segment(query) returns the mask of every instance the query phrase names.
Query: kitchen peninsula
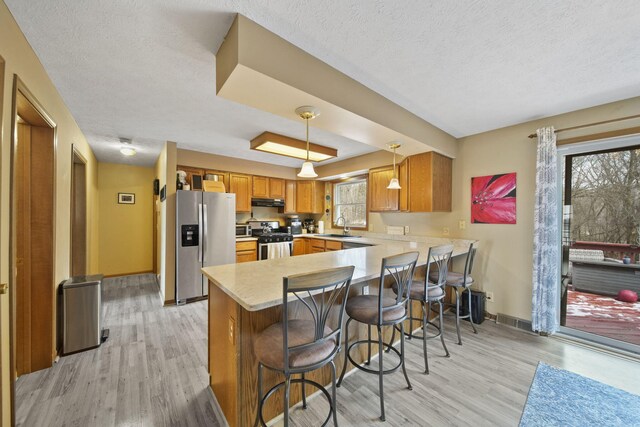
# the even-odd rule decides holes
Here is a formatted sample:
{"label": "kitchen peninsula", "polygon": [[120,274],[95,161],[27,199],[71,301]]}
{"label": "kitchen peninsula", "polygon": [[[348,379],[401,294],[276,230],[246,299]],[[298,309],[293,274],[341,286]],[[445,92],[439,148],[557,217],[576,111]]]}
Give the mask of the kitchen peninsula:
{"label": "kitchen peninsula", "polygon": [[[257,406],[257,361],[253,352],[253,338],[267,327],[281,320],[281,313],[283,277],[324,269],[350,265],[355,265],[351,293],[368,292],[367,286],[375,287],[381,271],[381,262],[384,257],[410,251],[420,251],[418,266],[424,268],[429,247],[449,243],[454,243],[453,257],[466,254],[471,240],[448,239],[424,237],[414,241],[361,238],[340,240],[373,246],[299,256],[202,268],[203,273],[209,280],[209,319],[208,340],[210,385],[230,426],[240,426],[253,425]],[[279,415],[283,409],[282,394],[275,393],[265,404],[263,411],[264,419],[269,420]],[[308,374],[308,378],[323,384],[330,383],[330,370],[326,367]],[[283,380],[272,372],[264,370],[264,391]],[[357,328],[350,328],[350,340],[361,339],[366,335],[366,327]],[[301,399],[300,385],[294,384],[291,390],[291,406]],[[289,305],[293,317],[309,315],[298,301],[295,307]],[[355,348],[352,354],[355,360],[363,360],[364,353],[356,354],[359,350]],[[344,348],[335,361],[337,366],[342,366]],[[309,386],[308,394],[316,391]]]}

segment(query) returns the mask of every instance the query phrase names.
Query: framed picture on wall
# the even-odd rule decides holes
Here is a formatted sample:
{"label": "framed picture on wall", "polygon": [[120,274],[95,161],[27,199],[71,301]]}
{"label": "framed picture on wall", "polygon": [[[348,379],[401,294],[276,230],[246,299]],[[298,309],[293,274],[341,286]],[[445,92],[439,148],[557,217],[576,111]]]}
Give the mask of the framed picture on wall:
{"label": "framed picture on wall", "polygon": [[503,174],[498,174],[471,178],[471,223],[497,224],[516,224],[516,173],[507,173]]}
{"label": "framed picture on wall", "polygon": [[135,204],[135,194],[133,193],[118,193],[118,203],[121,204]]}

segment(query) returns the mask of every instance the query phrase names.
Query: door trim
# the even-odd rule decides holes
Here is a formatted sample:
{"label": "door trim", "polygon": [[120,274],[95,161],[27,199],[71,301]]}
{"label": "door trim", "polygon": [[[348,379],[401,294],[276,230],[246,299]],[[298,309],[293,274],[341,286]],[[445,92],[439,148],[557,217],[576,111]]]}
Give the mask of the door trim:
{"label": "door trim", "polygon": [[[89,272],[88,245],[88,238],[87,240],[88,232],[87,225],[88,221],[87,208],[88,204],[87,199],[86,183],[87,179],[86,169],[87,165],[87,160],[83,154],[77,148],[76,144],[71,144],[71,167],[70,172],[71,176],[70,183],[70,208],[73,208],[75,203],[74,193],[75,177],[75,160],[76,156],[84,165],[85,169],[85,236],[85,273]],[[73,236],[74,212],[70,211],[70,221],[69,240],[70,244],[69,257],[69,276],[71,276],[73,271]]]}
{"label": "door trim", "polygon": [[[9,261],[10,271],[9,275],[10,313],[10,385],[11,417],[12,425],[15,425],[15,381],[16,363],[15,359],[16,295],[14,291],[16,281],[15,272],[16,237],[15,222],[15,192],[16,184],[14,178],[16,156],[15,155],[18,145],[17,135],[18,129],[18,97],[19,93],[32,105],[44,123],[52,129],[53,135],[53,169],[52,186],[53,190],[52,235],[52,252],[53,280],[55,280],[56,250],[56,233],[57,187],[57,126],[55,122],[42,105],[26,86],[17,74],[14,74],[13,82],[11,120],[10,169],[9,173],[10,197],[9,219],[10,223],[9,238]],[[55,336],[56,323],[55,318],[51,320]],[[55,338],[52,344],[52,361],[55,347]],[[51,301],[54,305],[53,312],[56,313],[55,301]]]}

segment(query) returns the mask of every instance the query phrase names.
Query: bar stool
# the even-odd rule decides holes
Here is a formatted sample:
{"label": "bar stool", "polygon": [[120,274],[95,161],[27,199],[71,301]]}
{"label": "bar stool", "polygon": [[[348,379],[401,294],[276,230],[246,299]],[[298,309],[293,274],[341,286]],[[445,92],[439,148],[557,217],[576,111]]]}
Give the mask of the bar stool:
{"label": "bar stool", "polygon": [[[394,372],[401,367],[409,390],[413,389],[406,372],[404,356],[404,334],[401,335],[401,351],[397,350],[390,345],[383,342],[382,326],[398,326],[403,333],[403,322],[406,318],[408,297],[416,264],[419,256],[419,252],[410,252],[384,258],[382,263],[377,295],[361,295],[350,298],[346,306],[346,311],[349,316],[345,328],[345,354],[343,370],[337,384],[339,388],[343,380],[349,360],[356,368],[368,373],[377,374],[379,378],[379,390],[381,414],[380,419],[385,422],[385,412],[383,388],[384,384],[383,379],[384,375]],[[368,344],[368,355],[367,366],[371,361],[371,343],[378,343],[379,358],[378,371],[360,365],[351,358],[350,352],[353,347],[364,343]],[[349,324],[354,320],[369,326],[369,332],[368,339],[356,341],[349,346]],[[399,365],[385,370],[383,364],[383,353],[385,346],[388,350],[393,350],[400,358]],[[386,273],[393,278],[393,283],[401,292],[394,297],[384,295],[384,281]],[[377,342],[371,339],[371,326],[376,326],[378,334]]]}
{"label": "bar stool", "polygon": [[[322,425],[326,426],[332,417],[335,426],[337,426],[336,400],[336,369],[333,360],[340,349],[340,342],[345,304],[348,297],[354,266],[347,266],[291,276],[283,278],[283,292],[282,321],[266,328],[257,338],[254,343],[254,351],[258,360],[258,402],[255,426],[266,426],[262,413],[264,402],[278,389],[284,387],[284,425],[289,426],[289,400],[291,383],[301,383],[303,408],[307,408],[305,386],[308,384],[320,389],[330,404],[330,412]],[[305,378],[305,373],[321,368],[330,363],[333,390],[331,395],[321,384]],[[262,367],[282,373],[285,377],[284,381],[272,387],[262,396]],[[295,309],[303,312],[305,307],[310,312],[312,320],[288,318],[289,312],[294,310],[289,304],[296,304]],[[337,309],[337,325],[332,328],[326,320],[333,315]],[[301,378],[291,379],[294,374],[300,374]],[[292,295],[296,298],[289,302]]]}
{"label": "bar stool", "polygon": [[[458,345],[462,345],[460,330],[460,319],[469,319],[474,334],[478,333],[471,314],[471,286],[473,285],[474,281],[470,274],[472,270],[475,256],[477,249],[472,241],[469,247],[466,259],[463,273],[452,272],[448,272],[446,279],[446,286],[451,287],[456,293],[456,309],[455,313],[456,319],[456,326],[458,341]],[[461,296],[465,291],[468,292],[468,314],[464,315],[460,315]],[[431,274],[432,279],[438,275],[438,271],[433,271]]]}
{"label": "bar stool", "polygon": [[[411,287],[409,297],[411,301],[416,301],[420,302],[422,311],[422,318],[413,317],[411,309],[409,319],[410,323],[410,331],[406,333],[408,338],[423,339],[423,350],[425,366],[425,374],[429,373],[427,346],[427,340],[436,338],[440,338],[443,347],[445,351],[445,357],[450,357],[449,353],[444,340],[443,317],[443,301],[446,295],[444,289],[446,282],[449,261],[453,251],[453,245],[442,245],[440,246],[430,247],[427,258],[427,264],[425,278],[422,280],[415,280]],[[432,307],[432,303],[437,303],[439,307],[438,313],[439,321],[438,326],[429,320],[430,312],[435,311]],[[422,323],[423,327],[422,335],[414,335],[412,327],[414,319]],[[427,327],[430,325],[436,328],[437,333],[432,335],[427,335]],[[437,272],[434,276],[431,272],[433,267],[437,268]],[[397,327],[395,327],[392,336],[392,343],[394,340]],[[394,292],[399,293],[399,291],[396,287],[392,286]],[[428,277],[434,277],[434,280],[427,280]],[[399,329],[402,336],[403,331]]]}

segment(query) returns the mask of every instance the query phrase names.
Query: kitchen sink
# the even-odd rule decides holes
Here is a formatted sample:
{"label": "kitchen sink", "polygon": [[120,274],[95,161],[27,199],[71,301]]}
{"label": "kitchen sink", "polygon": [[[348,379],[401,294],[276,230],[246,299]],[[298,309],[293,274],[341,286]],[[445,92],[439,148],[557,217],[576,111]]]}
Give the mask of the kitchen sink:
{"label": "kitchen sink", "polygon": [[322,237],[342,238],[359,238],[363,236],[360,236],[352,235],[336,234],[318,234],[315,236]]}

